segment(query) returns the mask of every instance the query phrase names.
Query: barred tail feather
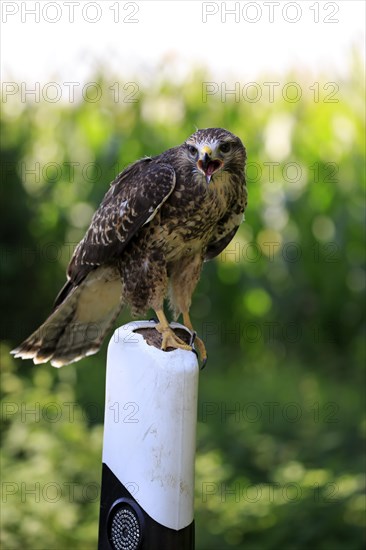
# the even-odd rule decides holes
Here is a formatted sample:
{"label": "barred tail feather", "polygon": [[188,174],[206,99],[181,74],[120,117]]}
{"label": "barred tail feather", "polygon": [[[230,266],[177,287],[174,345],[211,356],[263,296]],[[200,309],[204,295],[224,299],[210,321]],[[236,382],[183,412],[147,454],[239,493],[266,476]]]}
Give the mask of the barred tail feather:
{"label": "barred tail feather", "polygon": [[110,328],[121,310],[121,281],[115,270],[111,268],[99,268],[88,275],[80,285],[72,289],[64,300],[40,327],[19,346],[11,352],[17,358],[32,359],[35,364],[44,363],[48,361],[55,367],[59,367],[81,359],[98,351],[107,332]]}

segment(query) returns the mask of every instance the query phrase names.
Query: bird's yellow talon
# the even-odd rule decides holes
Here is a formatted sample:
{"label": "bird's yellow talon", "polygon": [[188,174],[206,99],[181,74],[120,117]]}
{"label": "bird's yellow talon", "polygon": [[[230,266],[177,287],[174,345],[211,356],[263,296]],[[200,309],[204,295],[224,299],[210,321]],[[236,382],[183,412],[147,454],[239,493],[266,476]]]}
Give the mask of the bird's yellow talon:
{"label": "bird's yellow talon", "polygon": [[170,347],[175,348],[183,349],[184,350],[191,351],[192,347],[184,342],[179,338],[178,338],[170,327],[162,325],[162,323],[160,323],[155,327],[158,332],[162,334],[162,341],[161,350],[165,350]]}
{"label": "bird's yellow talon", "polygon": [[188,311],[183,311],[183,321],[185,326],[192,332],[192,336],[191,343],[198,352],[199,358],[202,364],[203,369],[207,361],[207,354],[205,346],[203,341],[198,337],[196,332],[193,328]]}
{"label": "bird's yellow talon", "polygon": [[178,337],[176,335],[170,327],[163,310],[156,310],[157,317],[159,321],[155,328],[158,332],[162,334],[162,342],[161,349],[165,350],[169,347],[182,349],[184,350],[191,351],[193,348]]}
{"label": "bird's yellow talon", "polygon": [[207,360],[207,354],[205,346],[203,341],[197,336],[196,336],[194,340],[194,346],[197,351],[199,355],[200,360],[202,364],[205,364]]}

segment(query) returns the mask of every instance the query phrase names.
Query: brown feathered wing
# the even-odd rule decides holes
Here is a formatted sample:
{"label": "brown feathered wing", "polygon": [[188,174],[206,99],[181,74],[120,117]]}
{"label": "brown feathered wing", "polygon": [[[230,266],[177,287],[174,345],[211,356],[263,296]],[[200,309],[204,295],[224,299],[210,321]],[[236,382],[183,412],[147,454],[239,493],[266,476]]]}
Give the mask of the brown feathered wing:
{"label": "brown feathered wing", "polygon": [[174,189],[175,183],[175,172],[171,166],[147,158],[136,162],[121,173],[111,185],[100,206],[94,215],[85,236],[76,248],[67,271],[68,280],[56,299],[53,311],[46,321],[28,338],[12,352],[16,357],[31,358],[36,364],[50,361],[53,366],[59,367],[97,352],[108,330],[118,315],[123,304],[122,289],[119,271],[116,264],[130,240],[136,237],[140,228],[151,220]]}

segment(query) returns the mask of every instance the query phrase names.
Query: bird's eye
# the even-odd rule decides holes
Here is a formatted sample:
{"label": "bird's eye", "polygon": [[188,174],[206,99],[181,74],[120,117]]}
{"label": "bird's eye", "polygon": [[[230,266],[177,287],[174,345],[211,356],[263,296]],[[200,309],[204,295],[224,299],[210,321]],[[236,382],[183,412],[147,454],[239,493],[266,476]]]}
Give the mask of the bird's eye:
{"label": "bird's eye", "polygon": [[223,142],[219,147],[220,151],[224,153],[228,153],[231,148],[231,144],[227,142]]}
{"label": "bird's eye", "polygon": [[192,145],[188,145],[188,149],[189,153],[193,156],[196,156],[198,151],[197,151],[196,147],[195,147]]}

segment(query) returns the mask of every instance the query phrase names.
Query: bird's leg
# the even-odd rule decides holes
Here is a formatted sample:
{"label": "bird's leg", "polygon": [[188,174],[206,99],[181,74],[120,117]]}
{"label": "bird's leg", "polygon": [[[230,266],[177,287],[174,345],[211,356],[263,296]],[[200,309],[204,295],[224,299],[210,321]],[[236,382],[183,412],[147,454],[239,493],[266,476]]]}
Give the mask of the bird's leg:
{"label": "bird's leg", "polygon": [[183,322],[186,327],[194,334],[194,343],[195,347],[198,351],[202,364],[201,369],[204,368],[205,365],[207,361],[207,354],[206,349],[204,343],[196,334],[196,333],[193,328],[188,311],[183,311]]}
{"label": "bird's leg", "polygon": [[161,349],[165,350],[169,347],[177,348],[189,351],[192,351],[192,347],[184,342],[179,338],[177,337],[169,325],[163,310],[159,308],[156,312],[159,323],[155,327],[158,332],[162,334],[162,342]]}

